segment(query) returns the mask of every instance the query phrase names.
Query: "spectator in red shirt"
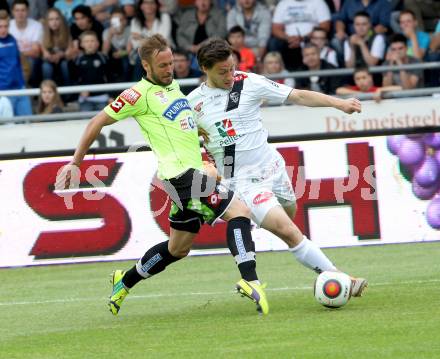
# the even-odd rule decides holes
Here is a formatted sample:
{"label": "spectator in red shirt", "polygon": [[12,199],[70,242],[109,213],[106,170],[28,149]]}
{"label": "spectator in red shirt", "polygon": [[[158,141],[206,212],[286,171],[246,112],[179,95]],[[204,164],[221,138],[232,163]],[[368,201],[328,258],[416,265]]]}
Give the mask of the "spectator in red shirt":
{"label": "spectator in red shirt", "polygon": [[238,68],[238,70],[246,72],[254,72],[256,64],[256,58],[254,52],[249,48],[245,47],[244,41],[245,39],[245,32],[243,28],[238,25],[236,25],[229,30],[227,39],[231,46],[236,51],[240,54],[240,62]]}
{"label": "spectator in red shirt", "polygon": [[392,86],[376,87],[373,82],[373,78],[367,67],[360,67],[355,69],[353,76],[354,81],[355,85],[340,87],[336,89],[336,94],[340,95],[344,95],[360,93],[373,93],[375,94],[374,98],[377,102],[381,100],[381,96],[383,92],[401,90],[401,86]]}

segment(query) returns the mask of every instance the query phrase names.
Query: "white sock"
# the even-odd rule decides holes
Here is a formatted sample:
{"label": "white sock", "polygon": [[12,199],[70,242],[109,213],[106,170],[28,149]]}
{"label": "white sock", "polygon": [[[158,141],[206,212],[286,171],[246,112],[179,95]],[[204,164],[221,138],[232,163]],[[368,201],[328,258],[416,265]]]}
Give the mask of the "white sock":
{"label": "white sock", "polygon": [[260,281],[258,280],[254,280],[249,282],[259,285],[261,285]]}
{"label": "white sock", "polygon": [[323,271],[336,271],[337,269],[333,264],[321,250],[319,246],[314,242],[309,240],[304,236],[302,241],[295,247],[289,249],[300,263],[309,268],[319,273]]}

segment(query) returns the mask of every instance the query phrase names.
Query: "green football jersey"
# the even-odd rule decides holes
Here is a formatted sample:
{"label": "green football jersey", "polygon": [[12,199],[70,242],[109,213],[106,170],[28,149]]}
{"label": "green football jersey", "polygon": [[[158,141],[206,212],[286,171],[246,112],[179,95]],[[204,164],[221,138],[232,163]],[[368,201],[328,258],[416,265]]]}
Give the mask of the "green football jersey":
{"label": "green football jersey", "polygon": [[145,138],[158,158],[158,177],[162,179],[168,179],[176,176],[190,168],[202,169],[203,167],[198,135],[191,108],[186,98],[182,93],[178,84],[175,80],[168,86],[160,86],[154,84],[144,78],[132,87],[122,92],[112,103],[105,107],[104,111],[112,118],[116,120],[122,120],[132,116],[138,123]]}

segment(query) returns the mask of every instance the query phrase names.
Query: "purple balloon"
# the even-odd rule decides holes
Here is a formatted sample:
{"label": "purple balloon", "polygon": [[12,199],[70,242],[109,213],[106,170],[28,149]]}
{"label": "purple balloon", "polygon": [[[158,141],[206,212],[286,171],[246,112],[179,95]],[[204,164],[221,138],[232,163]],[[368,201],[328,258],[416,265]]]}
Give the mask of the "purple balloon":
{"label": "purple balloon", "polygon": [[423,160],[425,152],[424,146],[420,142],[414,141],[416,140],[406,138],[402,142],[400,148],[398,152],[398,156],[401,162],[406,165],[414,165],[419,164]]}
{"label": "purple balloon", "polygon": [[440,147],[440,133],[431,133],[424,135],[424,143],[429,146],[435,149],[439,149]]}
{"label": "purple balloon", "polygon": [[434,157],[436,160],[439,166],[440,166],[440,150],[436,150],[438,151],[435,151]]}
{"label": "purple balloon", "polygon": [[404,139],[405,141],[406,137],[405,135],[395,135],[391,136],[388,136],[387,139],[387,146],[389,150],[392,154],[397,155],[403,141]]}
{"label": "purple balloon", "polygon": [[432,198],[440,188],[438,181],[431,186],[429,187],[423,187],[419,185],[415,179],[413,179],[412,182],[412,188],[414,195],[418,198],[422,200],[428,200]]}
{"label": "purple balloon", "polygon": [[427,208],[426,215],[427,220],[429,225],[432,227],[436,229],[440,229],[440,197],[435,197],[430,203]]}
{"label": "purple balloon", "polygon": [[414,174],[414,178],[420,186],[425,187],[429,187],[438,182],[439,175],[439,165],[436,159],[432,156],[428,155]]}

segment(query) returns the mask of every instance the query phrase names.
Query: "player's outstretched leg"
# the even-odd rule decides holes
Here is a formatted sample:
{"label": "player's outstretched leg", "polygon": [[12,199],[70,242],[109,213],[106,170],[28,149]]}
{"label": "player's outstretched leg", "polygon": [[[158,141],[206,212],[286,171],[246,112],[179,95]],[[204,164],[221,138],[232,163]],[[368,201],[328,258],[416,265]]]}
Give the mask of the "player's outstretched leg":
{"label": "player's outstretched leg", "polygon": [[239,293],[253,301],[257,307],[257,311],[261,314],[269,314],[269,306],[264,289],[265,286],[260,284],[256,271],[255,246],[251,234],[251,225],[249,217],[249,209],[240,201],[234,199],[223,218],[228,221],[227,230],[227,240],[228,246],[238,266],[242,279],[236,284],[236,288]]}
{"label": "player's outstretched leg", "polygon": [[[288,249],[300,263],[318,273],[325,271],[339,271],[330,260],[322,251],[318,245],[312,241],[308,240],[301,232],[297,226],[293,223],[289,216],[294,216],[295,209],[294,205],[290,208],[277,206],[270,209],[267,213],[262,222],[261,227],[266,229],[279,237],[288,245]],[[352,296],[356,297],[360,297],[368,284],[366,279],[362,278],[351,277],[352,281]]]}
{"label": "player's outstretched leg", "polygon": [[182,258],[183,257],[174,257],[169,251],[168,247],[169,241],[164,241],[150,248],[141,259],[139,259],[135,266],[126,272],[119,270],[113,271],[111,278],[112,290],[108,304],[110,310],[113,315],[117,315],[120,309],[122,303],[132,287],[142,280],[150,277],[161,272],[170,264]]}

